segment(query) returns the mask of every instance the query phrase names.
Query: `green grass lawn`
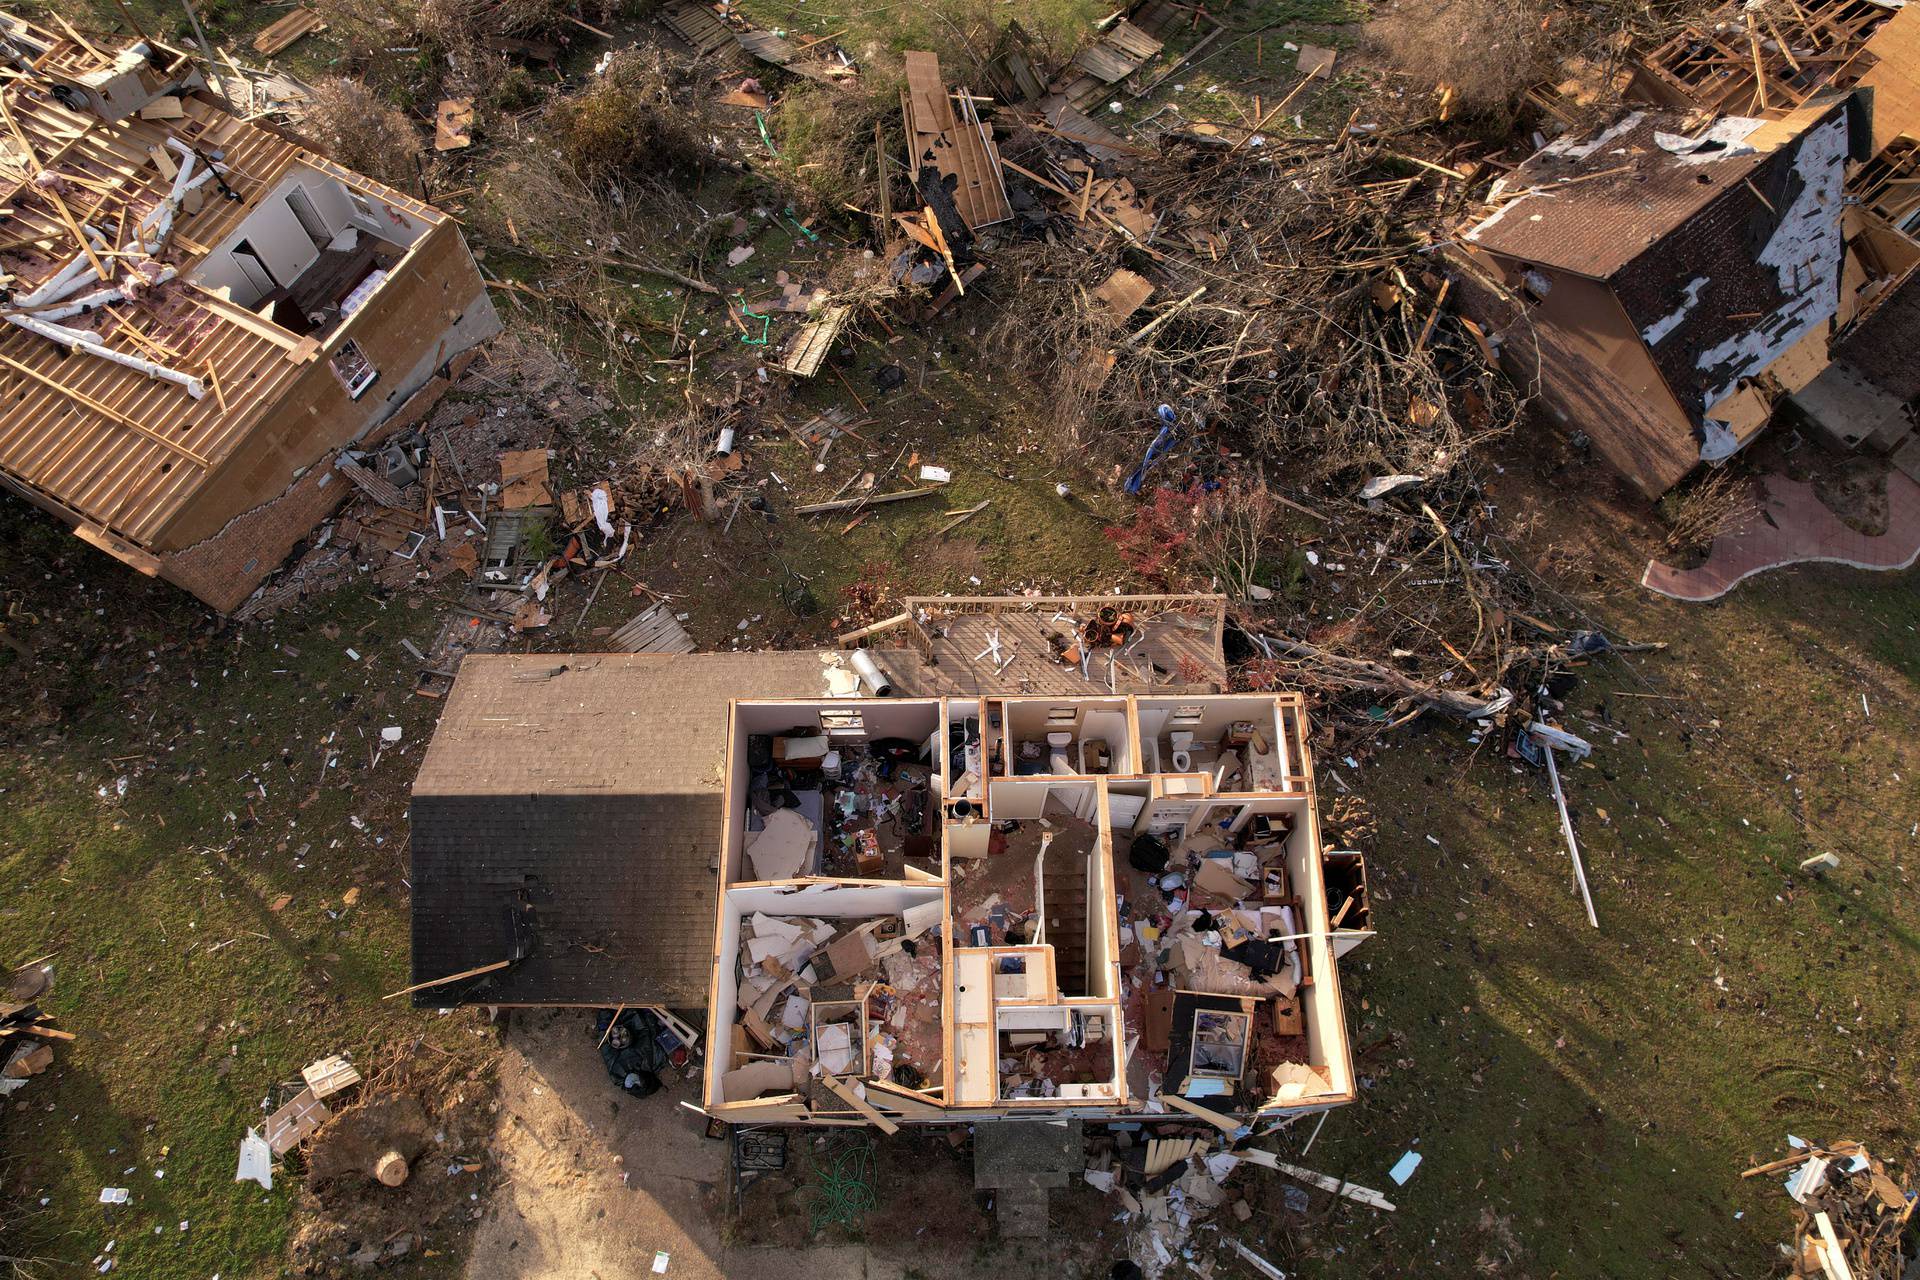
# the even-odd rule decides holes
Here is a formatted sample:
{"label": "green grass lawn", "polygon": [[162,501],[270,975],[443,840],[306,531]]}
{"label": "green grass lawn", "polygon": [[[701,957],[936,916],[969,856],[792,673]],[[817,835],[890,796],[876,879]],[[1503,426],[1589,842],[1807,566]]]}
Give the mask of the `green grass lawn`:
{"label": "green grass lawn", "polygon": [[[11,1247],[65,1263],[85,1262],[113,1239],[124,1274],[159,1277],[268,1274],[289,1228],[297,1175],[267,1191],[232,1181],[240,1138],[271,1090],[318,1056],[341,1051],[368,1065],[395,1038],[424,1033],[432,1043],[459,1044],[469,1020],[424,1018],[377,996],[405,984],[407,967],[405,790],[432,728],[434,705],[410,695],[413,665],[396,641],[427,642],[430,613],[348,591],[302,620],[221,632],[176,591],[135,578],[8,498],[1,537],[11,567],[9,632],[41,648],[36,662],[0,655],[9,749],[0,758],[0,883],[0,955],[11,965],[49,955],[57,982],[45,1005],[78,1039],[4,1111],[5,1194],[27,1210]],[[404,739],[371,764],[381,727],[398,724]],[[129,1187],[132,1203],[115,1209],[97,1203],[103,1186]]]}
{"label": "green grass lawn", "polygon": [[[1350,1028],[1367,1087],[1359,1104],[1333,1115],[1304,1163],[1382,1190],[1401,1207],[1391,1216],[1343,1205],[1312,1223],[1279,1217],[1279,1180],[1256,1182],[1259,1219],[1299,1229],[1258,1246],[1291,1271],[1323,1277],[1491,1272],[1527,1276],[1760,1275],[1789,1224],[1775,1184],[1738,1181],[1739,1168],[1776,1154],[1785,1133],[1863,1139],[1888,1158],[1920,1120],[1899,1070],[1918,1047],[1911,1012],[1917,912],[1906,867],[1920,794],[1920,599],[1915,578],[1815,570],[1759,579],[1715,607],[1677,606],[1622,587],[1597,608],[1619,634],[1672,641],[1671,651],[1586,668],[1568,727],[1596,742],[1593,760],[1565,773],[1602,927],[1586,925],[1545,784],[1444,724],[1398,731],[1354,768],[1321,753],[1378,815],[1369,849],[1379,933],[1343,966]],[[271,1090],[316,1056],[346,1050],[363,1060],[414,1034],[455,1052],[474,1028],[377,999],[406,981],[405,798],[437,706],[414,696],[402,637],[426,647],[437,613],[428,602],[349,589],[268,626],[221,628],[170,588],[141,581],[9,498],[0,498],[7,631],[38,648],[31,662],[1,648],[0,959],[53,958],[58,984],[46,1005],[80,1038],[2,1114],[0,1190],[25,1212],[12,1243],[76,1270],[112,1239],[124,1274],[165,1279],[272,1275],[295,1220],[291,1180],[269,1193],[231,1181],[238,1141]],[[1046,396],[969,365],[969,341],[998,303],[987,288],[921,335],[861,334],[855,356],[800,390],[790,421],[859,394],[875,422],[830,451],[824,472],[770,421],[746,437],[752,476],[779,519],[742,509],[729,534],[684,519],[650,532],[625,568],[683,610],[702,648],[801,646],[829,636],[847,585],[870,580],[915,593],[1130,586],[1101,529],[1127,515],[1093,460],[1048,449]],[[1268,0],[1231,11],[1226,49],[1130,112],[1177,100],[1187,114],[1239,121],[1294,81],[1284,40],[1342,43],[1346,7],[1323,0]],[[759,23],[898,50],[952,36],[935,9],[746,0]],[[871,469],[879,492],[912,486],[911,456],[954,471],[941,495],[852,515],[794,518],[787,510]],[[582,647],[646,606],[613,580],[586,614],[565,592],[540,648]],[[1106,13],[1076,0],[1035,0],[979,14],[1069,32]],[[710,278],[746,288],[809,255],[795,237],[762,232],[753,261]],[[1344,121],[1356,95],[1342,80],[1304,97],[1303,128]],[[646,436],[648,422],[590,423],[595,466]],[[230,44],[283,11],[231,4],[205,13]],[[1797,874],[1799,860],[1832,848],[1844,861],[1822,881]],[[906,370],[910,389],[879,399],[871,375],[886,363]],[[311,72],[333,56],[324,37],[301,42],[294,65]],[[1385,1171],[1410,1147],[1427,1158],[1405,1188]],[[989,507],[941,540],[931,531],[982,499]],[[133,0],[142,20],[174,22],[177,10]],[[125,1209],[96,1203],[107,1185],[133,1189]],[[381,727],[398,724],[403,742],[376,755]]]}
{"label": "green grass lawn", "polygon": [[[1590,762],[1564,772],[1601,926],[1585,922],[1545,779],[1468,748],[1459,729],[1440,725],[1394,739],[1359,770],[1322,758],[1369,799],[1381,823],[1370,857],[1379,933],[1343,967],[1351,1030],[1369,1087],[1359,1106],[1332,1116],[1306,1163],[1386,1191],[1400,1211],[1337,1210],[1337,1226],[1305,1236],[1302,1273],[1345,1277],[1490,1262],[1495,1274],[1579,1276],[1764,1274],[1791,1224],[1777,1181],[1737,1179],[1740,1169],[1780,1154],[1787,1131],[1815,1139],[1862,1138],[1880,1156],[1905,1159],[1920,1115],[1899,1070],[1920,1045],[1911,998],[1918,918],[1910,875],[1920,701],[1911,670],[1916,580],[1819,570],[1749,583],[1727,604],[1706,608],[1629,599],[1606,615],[1624,633],[1674,640],[1669,654],[1613,660],[1589,669],[1567,725],[1597,744]],[[1844,861],[1822,880],[1798,874],[1799,861],[1833,848]],[[1426,1158],[1407,1186],[1394,1188],[1385,1172],[1409,1148]]]}

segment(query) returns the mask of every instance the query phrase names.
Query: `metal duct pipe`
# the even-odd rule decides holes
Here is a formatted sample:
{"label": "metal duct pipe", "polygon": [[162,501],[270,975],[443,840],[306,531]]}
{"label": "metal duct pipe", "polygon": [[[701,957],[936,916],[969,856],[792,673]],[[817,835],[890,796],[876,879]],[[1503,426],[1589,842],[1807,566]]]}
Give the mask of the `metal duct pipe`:
{"label": "metal duct pipe", "polygon": [[877,697],[891,697],[893,692],[891,683],[867,650],[863,649],[851,650],[850,662],[855,672]]}

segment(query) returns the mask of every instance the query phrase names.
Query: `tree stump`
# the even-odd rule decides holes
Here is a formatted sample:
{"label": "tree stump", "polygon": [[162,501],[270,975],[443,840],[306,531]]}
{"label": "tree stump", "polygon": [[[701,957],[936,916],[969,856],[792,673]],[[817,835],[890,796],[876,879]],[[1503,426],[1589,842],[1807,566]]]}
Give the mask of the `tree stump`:
{"label": "tree stump", "polygon": [[398,1187],[406,1181],[410,1172],[407,1159],[397,1150],[389,1150],[378,1158],[372,1170],[373,1176],[382,1184],[389,1187]]}

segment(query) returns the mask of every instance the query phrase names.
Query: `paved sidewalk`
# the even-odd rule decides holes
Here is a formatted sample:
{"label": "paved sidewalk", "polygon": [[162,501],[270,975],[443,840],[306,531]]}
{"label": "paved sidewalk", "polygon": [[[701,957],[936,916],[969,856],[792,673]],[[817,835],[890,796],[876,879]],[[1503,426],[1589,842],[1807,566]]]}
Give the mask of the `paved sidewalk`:
{"label": "paved sidewalk", "polygon": [[1888,528],[1886,534],[1871,538],[1848,527],[1819,501],[1812,486],[1777,475],[1765,476],[1762,514],[1751,517],[1740,529],[1716,537],[1705,564],[1693,569],[1676,569],[1657,560],[1649,561],[1641,585],[1677,600],[1700,602],[1715,600],[1747,578],[1767,570],[1800,563],[1836,563],[1863,569],[1902,570],[1920,558],[1920,484],[1897,470],[1888,471]]}

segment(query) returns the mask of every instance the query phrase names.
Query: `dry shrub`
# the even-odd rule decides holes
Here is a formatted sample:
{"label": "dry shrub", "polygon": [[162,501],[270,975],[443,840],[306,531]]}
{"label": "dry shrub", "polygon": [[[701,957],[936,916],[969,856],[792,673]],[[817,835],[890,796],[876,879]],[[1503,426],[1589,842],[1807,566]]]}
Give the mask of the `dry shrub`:
{"label": "dry shrub", "polygon": [[591,186],[599,189],[628,178],[697,170],[707,152],[701,113],[691,99],[677,102],[665,55],[658,49],[629,48],[614,55],[583,92],[556,100],[544,120],[548,140],[560,160]]}
{"label": "dry shrub", "polygon": [[[1302,140],[1229,156],[1178,149],[1138,162],[1137,184],[1154,195],[1158,235],[1175,243],[1190,235],[1212,246],[1198,266],[1086,252],[1084,233],[1060,217],[1048,231],[1063,243],[1036,242],[996,255],[993,291],[1016,299],[990,333],[997,354],[1060,393],[1063,405],[1055,448],[1072,452],[1095,446],[1104,423],[1129,429],[1128,453],[1137,457],[1141,421],[1156,403],[1180,406],[1183,421],[1201,420],[1263,461],[1283,463],[1292,484],[1407,472],[1439,480],[1461,465],[1479,444],[1510,429],[1518,415],[1513,393],[1455,317],[1439,307],[1440,280],[1402,209],[1420,180],[1394,177],[1374,143],[1353,139],[1332,147]],[[1149,277],[1157,290],[1120,333],[1090,293],[1123,263]]]}
{"label": "dry shrub", "polygon": [[1277,570],[1270,557],[1279,550],[1278,539],[1282,526],[1282,508],[1264,482],[1247,475],[1234,475],[1198,496],[1188,551],[1189,562],[1217,589],[1237,599],[1246,597],[1254,585],[1267,586]]}
{"label": "dry shrub", "polygon": [[1560,58],[1572,47],[1573,14],[1549,0],[1401,0],[1400,6],[1367,24],[1366,41],[1374,52],[1425,89],[1453,88],[1457,110],[1467,115],[1499,115],[1511,111],[1528,88],[1556,76]]}
{"label": "dry shrub", "polygon": [[1753,478],[1742,472],[1722,468],[1711,471],[1701,480],[1687,488],[1674,491],[1662,499],[1658,509],[1668,525],[1667,550],[1698,555],[1706,553],[1718,535],[1731,531],[1759,513],[1761,505]]}
{"label": "dry shrub", "polygon": [[[1008,20],[1008,6],[999,0],[915,0],[892,10],[888,49],[868,48],[860,51],[863,71],[889,62],[894,51],[923,50],[938,54],[947,80],[985,92],[982,73]],[[1113,11],[1113,6],[1094,0],[1066,0],[1045,5],[1019,5],[1018,23],[1028,36],[1030,54],[1037,68],[1061,67],[1083,43],[1094,37],[1093,24]]]}
{"label": "dry shrub", "polygon": [[1051,457],[1062,463],[1085,452],[1097,438],[1102,425],[1148,394],[1129,376],[1114,377],[1102,353],[1112,346],[1118,329],[1110,312],[1088,297],[1118,264],[1117,254],[1088,254],[1080,245],[1025,240],[996,252],[991,282],[996,294],[1011,301],[995,310],[984,340],[995,358],[1049,390],[1048,416],[1054,427],[1046,443]]}
{"label": "dry shrub", "polygon": [[875,203],[876,173],[875,124],[884,120],[891,124],[899,118],[898,89],[887,83],[866,84],[864,75],[859,85],[839,88],[804,80],[788,88],[768,116],[768,128],[779,154],[773,166],[799,206],[809,213],[835,212],[848,204],[869,208]]}
{"label": "dry shrub", "polygon": [[417,175],[416,163],[421,153],[420,139],[406,113],[380,99],[363,83],[343,78],[325,79],[316,83],[299,127],[335,162],[401,189],[411,186]]}
{"label": "dry shrub", "polygon": [[1262,478],[1250,474],[1234,473],[1209,486],[1197,482],[1182,490],[1162,485],[1152,490],[1127,524],[1110,527],[1104,532],[1125,564],[1142,580],[1162,588],[1221,591],[1238,600],[1248,596],[1253,585],[1268,586],[1282,571],[1288,559],[1281,540],[1284,510]]}
{"label": "dry shrub", "polygon": [[488,37],[533,38],[555,32],[565,25],[571,7],[559,0],[423,0],[418,9],[416,21],[420,36],[446,49],[457,49]]}

